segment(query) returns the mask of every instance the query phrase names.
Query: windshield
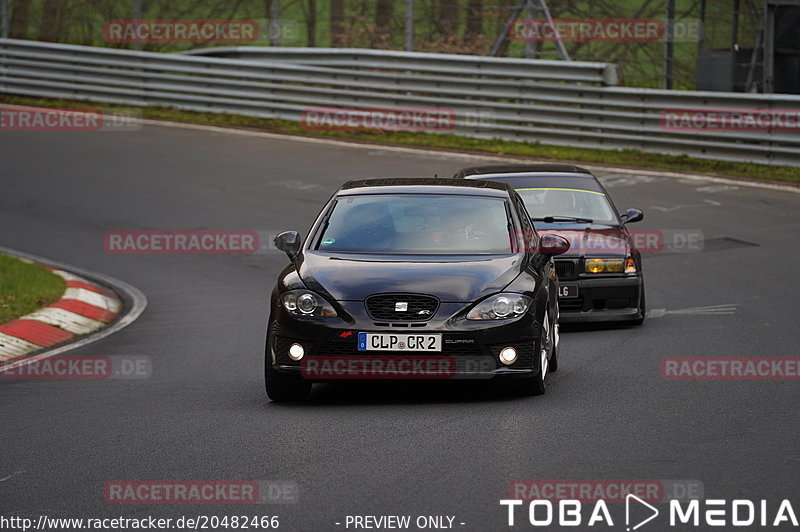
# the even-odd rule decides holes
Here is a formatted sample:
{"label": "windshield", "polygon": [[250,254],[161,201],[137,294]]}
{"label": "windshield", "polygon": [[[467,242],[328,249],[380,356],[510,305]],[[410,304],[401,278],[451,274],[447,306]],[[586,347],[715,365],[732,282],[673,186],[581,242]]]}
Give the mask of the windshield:
{"label": "windshield", "polygon": [[345,196],[338,198],[315,249],[326,251],[365,253],[427,254],[511,254],[509,222],[504,199],[491,197],[428,194],[398,194],[394,195],[373,195]]}
{"label": "windshield", "polygon": [[582,218],[591,220],[595,223],[616,225],[618,221],[609,202],[604,193],[576,189],[558,188],[522,188],[517,190],[524,202],[531,216],[535,219],[550,217]]}

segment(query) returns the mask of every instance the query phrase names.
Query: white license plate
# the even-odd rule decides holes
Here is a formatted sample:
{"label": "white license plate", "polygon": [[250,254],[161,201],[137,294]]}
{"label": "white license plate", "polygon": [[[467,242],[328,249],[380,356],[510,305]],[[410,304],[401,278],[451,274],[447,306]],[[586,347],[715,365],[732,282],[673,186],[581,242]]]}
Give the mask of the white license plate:
{"label": "white license plate", "polygon": [[436,334],[386,333],[368,333],[360,332],[358,336],[358,351],[410,351],[441,352],[442,348],[442,334]]}
{"label": "white license plate", "polygon": [[570,298],[578,298],[578,284],[559,284],[558,290],[558,294],[559,298],[565,299]]}

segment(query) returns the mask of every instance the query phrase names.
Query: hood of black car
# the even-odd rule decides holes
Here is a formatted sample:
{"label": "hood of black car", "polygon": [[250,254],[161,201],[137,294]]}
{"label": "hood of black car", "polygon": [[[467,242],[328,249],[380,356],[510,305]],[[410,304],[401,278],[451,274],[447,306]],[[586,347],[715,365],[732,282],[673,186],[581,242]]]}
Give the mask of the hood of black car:
{"label": "hood of black car", "polygon": [[409,293],[433,295],[443,302],[470,302],[500,291],[518,276],[521,270],[522,255],[488,256],[484,258],[468,257],[433,257],[385,256],[322,253],[306,251],[299,266],[299,273],[305,285],[312,290],[328,294],[335,300],[363,300],[370,295],[380,293]]}

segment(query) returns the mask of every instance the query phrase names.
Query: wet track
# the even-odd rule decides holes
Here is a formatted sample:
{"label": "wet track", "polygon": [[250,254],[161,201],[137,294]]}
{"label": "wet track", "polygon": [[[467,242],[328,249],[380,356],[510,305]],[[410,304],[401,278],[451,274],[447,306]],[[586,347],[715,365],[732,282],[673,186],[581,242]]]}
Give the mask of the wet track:
{"label": "wet track", "polygon": [[[320,385],[306,405],[268,403],[263,388],[263,346],[270,288],[287,258],[277,252],[255,255],[115,255],[104,252],[103,237],[107,230],[306,230],[322,204],[343,181],[353,177],[449,174],[476,161],[453,156],[398,153],[376,147],[348,147],[147,125],[142,132],[88,133],[17,133],[0,135],[0,244],[111,275],[137,286],[150,300],[146,312],[129,328],[77,351],[75,355],[149,356],[154,372],[148,380],[0,381],[0,504],[3,515],[85,517],[202,514],[280,515],[282,530],[342,530],[346,514],[452,515],[461,531],[507,530],[505,509],[498,504],[513,479],[692,479],[702,481],[707,497],[777,500],[796,496],[800,487],[800,388],[797,381],[664,381],[659,360],[666,356],[797,356],[800,194],[676,178],[599,173],[620,209],[640,207],[646,219],[635,227],[702,232],[706,243],[702,252],[667,251],[644,256],[648,307],[654,314],[641,328],[587,328],[564,331],[559,373],[551,375],[547,395],[537,398],[510,397],[483,383],[449,383],[445,385]],[[297,482],[301,502],[283,506],[116,506],[103,501],[103,484],[109,480],[277,479]],[[688,309],[729,304],[731,312]]]}

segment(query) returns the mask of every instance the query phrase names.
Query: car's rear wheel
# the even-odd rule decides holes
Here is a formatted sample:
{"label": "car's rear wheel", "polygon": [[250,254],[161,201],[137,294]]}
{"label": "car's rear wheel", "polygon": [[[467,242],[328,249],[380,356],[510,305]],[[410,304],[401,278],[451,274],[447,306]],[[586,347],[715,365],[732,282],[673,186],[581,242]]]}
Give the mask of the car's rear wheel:
{"label": "car's rear wheel", "polygon": [[294,402],[306,400],[312,388],[312,383],[293,376],[280,373],[272,366],[271,346],[271,326],[267,334],[265,353],[265,387],[267,395],[272,401],[281,402]]}
{"label": "car's rear wheel", "polygon": [[641,292],[640,309],[641,317],[631,321],[632,325],[642,325],[644,321],[646,312],[646,302],[645,298],[644,283],[641,287]]}

